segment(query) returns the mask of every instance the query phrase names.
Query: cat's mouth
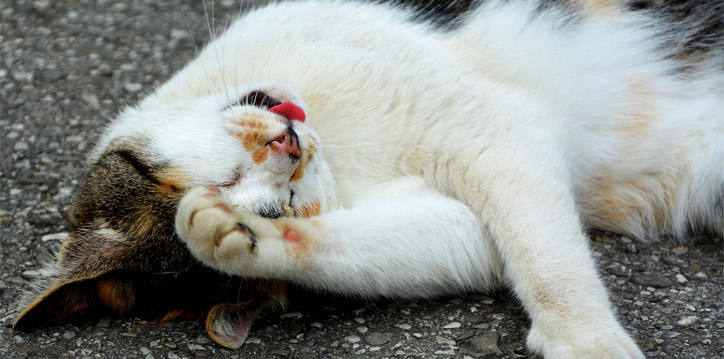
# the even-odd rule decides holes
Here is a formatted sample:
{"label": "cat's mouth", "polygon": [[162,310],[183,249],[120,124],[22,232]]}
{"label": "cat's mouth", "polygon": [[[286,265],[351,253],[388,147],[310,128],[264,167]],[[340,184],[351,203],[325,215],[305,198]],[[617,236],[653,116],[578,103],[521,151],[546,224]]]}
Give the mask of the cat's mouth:
{"label": "cat's mouth", "polygon": [[278,115],[280,115],[291,121],[294,120],[302,122],[305,122],[306,115],[303,109],[299,106],[290,101],[281,101],[273,97],[262,91],[256,91],[251,92],[238,101],[238,105],[248,105],[257,107],[264,110],[267,110]]}

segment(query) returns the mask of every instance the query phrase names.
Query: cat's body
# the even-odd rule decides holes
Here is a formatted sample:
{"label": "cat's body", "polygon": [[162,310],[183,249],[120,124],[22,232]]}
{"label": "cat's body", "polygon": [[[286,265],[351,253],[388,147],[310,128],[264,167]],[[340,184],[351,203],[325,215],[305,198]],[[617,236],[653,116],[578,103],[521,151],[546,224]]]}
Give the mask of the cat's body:
{"label": "cat's body", "polygon": [[[585,225],[648,239],[667,234],[683,237],[692,231],[724,236],[724,82],[721,46],[713,43],[712,48],[675,51],[676,39],[663,35],[668,28],[615,2],[574,2],[544,6],[532,1],[486,2],[459,18],[459,23],[442,29],[414,20],[406,9],[353,2],[310,1],[272,5],[246,15],[200,53],[196,60],[134,108],[128,109],[109,127],[92,157],[97,164],[122,147],[151,165],[154,181],[178,198],[180,189],[195,186],[181,199],[175,229],[195,257],[211,267],[234,276],[282,280],[345,294],[366,296],[423,297],[510,285],[533,319],[528,348],[547,357],[641,357],[639,349],[615,320],[586,243]],[[292,102],[294,110],[266,110],[283,102]],[[113,230],[104,224],[96,232]]]}

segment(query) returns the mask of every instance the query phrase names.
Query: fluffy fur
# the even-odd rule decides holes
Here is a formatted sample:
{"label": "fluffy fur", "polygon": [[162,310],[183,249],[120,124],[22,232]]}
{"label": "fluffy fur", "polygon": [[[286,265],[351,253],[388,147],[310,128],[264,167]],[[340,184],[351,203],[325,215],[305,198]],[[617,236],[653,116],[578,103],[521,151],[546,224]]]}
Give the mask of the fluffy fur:
{"label": "fluffy fur", "polygon": [[[97,162],[121,141],[142,139],[140,153],[146,163],[163,164],[169,181],[190,189],[179,202],[175,229],[194,257],[216,270],[236,276],[289,281],[329,291],[366,296],[423,297],[510,285],[533,320],[527,344],[532,351],[550,358],[641,358],[642,353],[616,320],[590,254],[584,228],[591,226],[650,240],[662,235],[684,237],[694,231],[724,236],[724,80],[720,25],[712,35],[648,3],[632,4],[636,11],[617,1],[575,1],[548,3],[521,1],[486,1],[442,26],[402,6],[335,1],[306,1],[270,5],[246,14],[210,44],[187,67],[136,106],[125,111],[107,130],[91,158]],[[305,124],[269,112],[251,93],[297,104],[307,111]],[[299,138],[300,157],[294,157],[268,146],[290,127]]]}

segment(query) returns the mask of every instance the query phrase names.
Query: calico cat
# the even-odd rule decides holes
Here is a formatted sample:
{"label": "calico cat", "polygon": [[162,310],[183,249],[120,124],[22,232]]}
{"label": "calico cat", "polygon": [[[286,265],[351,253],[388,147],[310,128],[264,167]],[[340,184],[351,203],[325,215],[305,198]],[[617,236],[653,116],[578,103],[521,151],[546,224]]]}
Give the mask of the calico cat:
{"label": "calico cat", "polygon": [[[242,16],[169,81],[111,123],[91,155],[92,172],[78,189],[72,219],[74,228],[60,252],[48,283],[41,283],[14,328],[31,329],[90,308],[106,307],[115,312],[164,320],[205,316],[208,333],[222,345],[238,349],[246,337],[255,313],[285,302],[285,282],[354,296],[415,298],[510,286],[532,319],[527,348],[548,358],[639,358],[644,356],[616,319],[588,248],[585,228],[595,227],[650,241],[663,234],[684,238],[694,232],[724,237],[724,47],[720,1],[539,1],[525,0],[413,4],[313,0],[267,5]],[[240,281],[245,293],[231,296],[224,293],[230,280]]]}

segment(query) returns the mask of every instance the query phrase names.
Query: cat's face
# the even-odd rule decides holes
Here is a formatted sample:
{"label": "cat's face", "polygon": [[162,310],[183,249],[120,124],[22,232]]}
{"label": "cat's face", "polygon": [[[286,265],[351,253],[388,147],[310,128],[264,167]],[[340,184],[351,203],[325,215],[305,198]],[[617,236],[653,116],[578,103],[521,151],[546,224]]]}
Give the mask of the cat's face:
{"label": "cat's face", "polygon": [[329,207],[335,199],[334,181],[322,157],[319,139],[305,122],[305,105],[293,89],[283,85],[266,83],[228,90],[215,95],[169,103],[144,104],[138,109],[127,111],[111,128],[110,135],[101,142],[100,149],[107,151],[114,149],[113,141],[120,139],[137,139],[144,155],[151,162],[167,168],[168,177],[160,179],[182,187],[205,185],[218,186],[227,202],[240,210],[274,218],[282,216],[312,216]]}

